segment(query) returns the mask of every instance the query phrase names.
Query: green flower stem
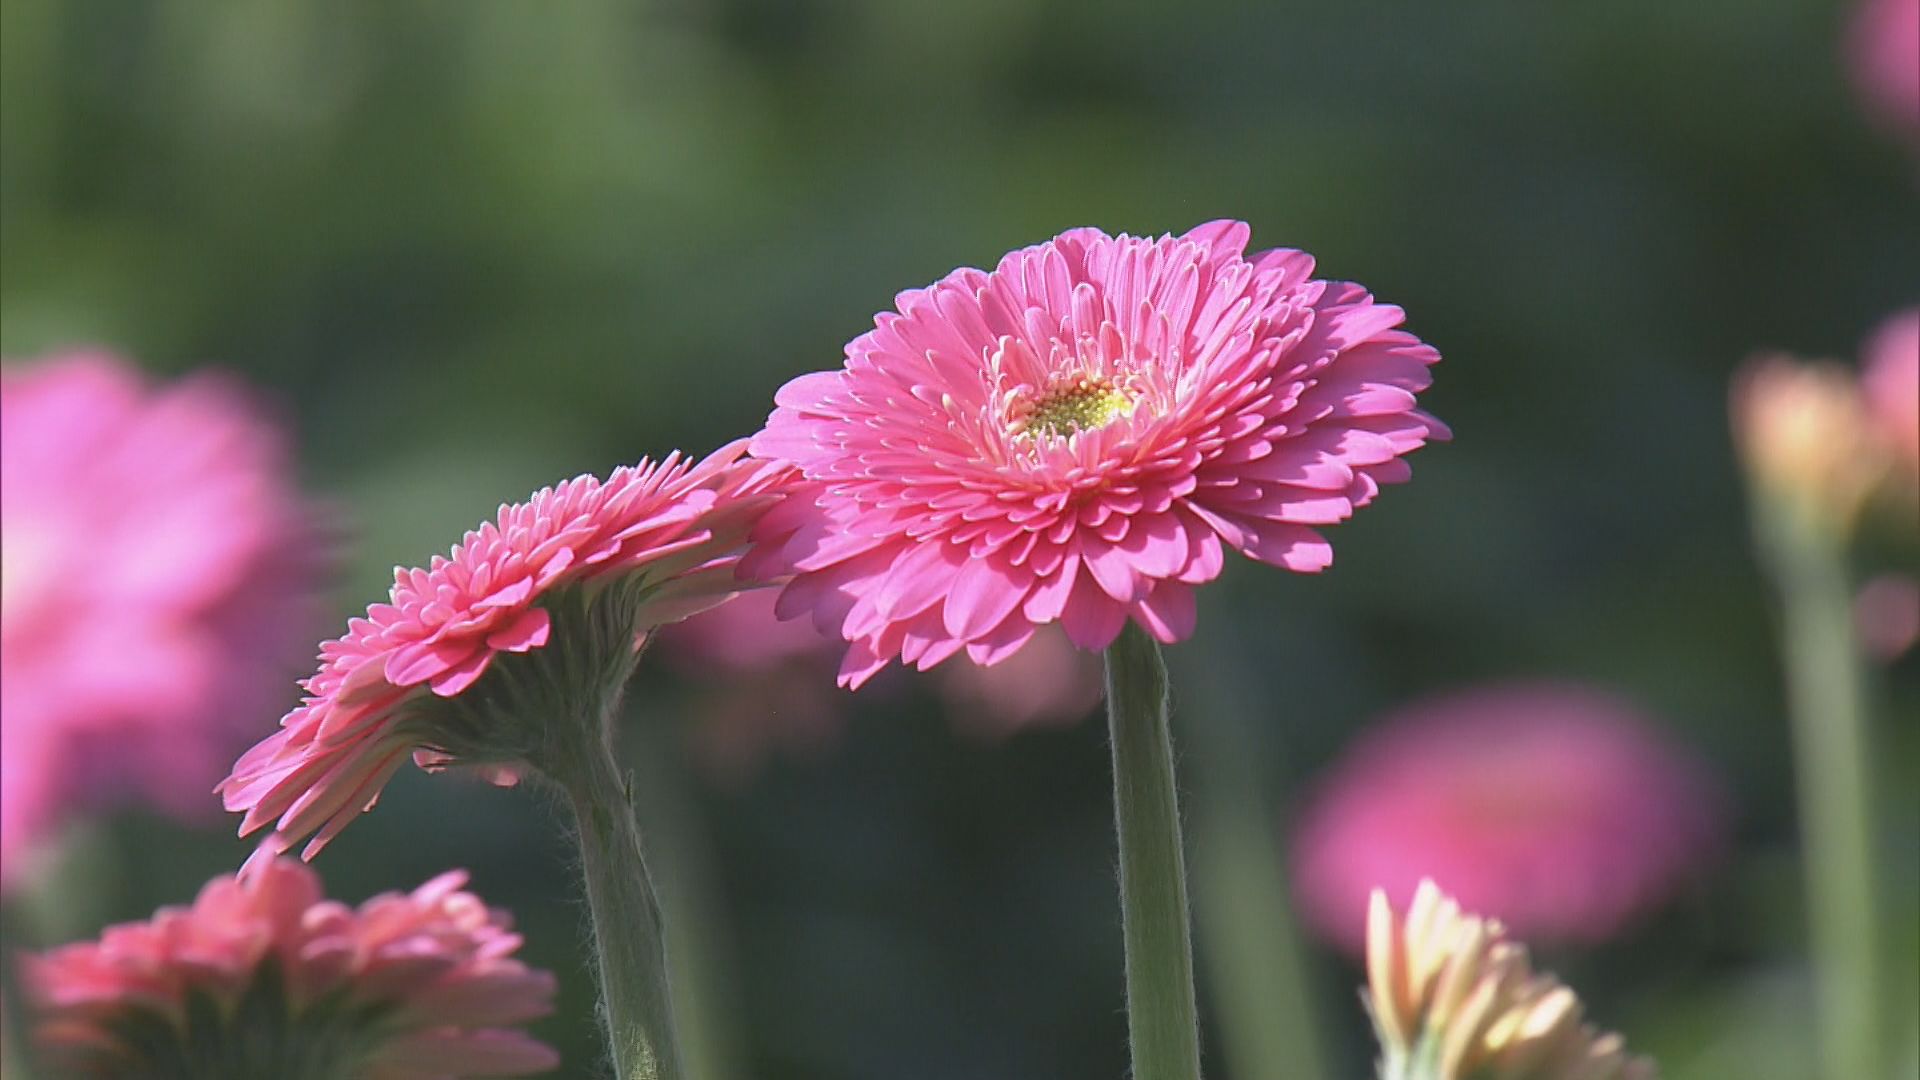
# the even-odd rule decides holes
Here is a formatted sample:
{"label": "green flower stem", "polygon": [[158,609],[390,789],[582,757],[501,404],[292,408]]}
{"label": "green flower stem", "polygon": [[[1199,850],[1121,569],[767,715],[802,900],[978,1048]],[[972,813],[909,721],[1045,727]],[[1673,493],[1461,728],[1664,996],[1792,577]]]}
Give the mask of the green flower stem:
{"label": "green flower stem", "polygon": [[604,1020],[619,1080],[682,1080],[684,1074],[675,1038],[661,913],[648,872],[628,788],[615,762],[610,743],[604,740],[596,747],[584,747],[552,775],[565,793],[576,820],[577,835],[596,948]]}
{"label": "green flower stem", "polygon": [[1889,1077],[1881,960],[1885,946],[1875,877],[1872,827],[1874,802],[1864,667],[1855,637],[1843,537],[1782,501],[1762,497],[1759,522],[1763,552],[1780,595],[1782,643],[1793,735],[1816,986],[1816,1015],[1826,1080]]}
{"label": "green flower stem", "polygon": [[1133,1080],[1199,1080],[1199,1045],[1185,867],[1168,717],[1167,675],[1157,644],[1130,621],[1106,655],[1107,683]]}
{"label": "green flower stem", "polygon": [[1233,1076],[1328,1080],[1321,1023],[1316,1014],[1314,977],[1293,915],[1279,826],[1276,792],[1285,790],[1285,781],[1263,765],[1285,757],[1247,718],[1271,714],[1275,707],[1249,678],[1250,659],[1229,642],[1206,655],[1203,666],[1174,664],[1186,698],[1204,721],[1191,725],[1191,754],[1208,776],[1191,811],[1196,930],[1215,1009],[1221,1055]]}

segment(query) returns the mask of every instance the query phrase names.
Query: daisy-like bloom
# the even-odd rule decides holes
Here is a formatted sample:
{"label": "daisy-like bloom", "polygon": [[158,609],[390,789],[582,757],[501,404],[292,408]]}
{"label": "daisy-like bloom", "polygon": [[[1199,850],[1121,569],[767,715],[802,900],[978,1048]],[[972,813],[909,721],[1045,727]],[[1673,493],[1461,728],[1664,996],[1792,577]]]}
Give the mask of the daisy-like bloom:
{"label": "daisy-like bloom", "polygon": [[1414,405],[1439,354],[1398,327],[1403,314],[1355,285],[1313,279],[1311,257],[1288,249],[1246,255],[1247,225],[1223,221],[1153,240],[1080,229],[1005,256],[993,272],[961,268],[928,288],[902,292],[872,330],[848,345],[846,367],[788,382],[752,453],[796,465],[806,482],[762,523],[747,567],[756,577],[794,576],[779,602],[783,618],[809,610],[820,627],[851,642],[840,681],[857,687],[895,657],[925,669],[960,651],[988,666],[1016,652],[1041,625],[1058,621],[1081,648],[1105,649],[1130,618],[1164,643],[1187,638],[1195,624],[1195,588],[1220,574],[1225,547],[1294,571],[1320,571],[1333,556],[1317,527],[1339,522],[1409,471],[1402,457],[1446,430]]}
{"label": "daisy-like bloom", "polygon": [[1370,891],[1381,887],[1397,902],[1404,902],[1422,879],[1432,877],[1474,909],[1495,914],[1529,937],[1588,943],[1607,940],[1635,918],[1669,898],[1717,843],[1720,805],[1716,787],[1702,767],[1660,737],[1636,709],[1604,692],[1574,684],[1512,683],[1475,688],[1415,703],[1375,725],[1322,779],[1302,812],[1294,838],[1294,878],[1304,916],[1331,941],[1355,950]]}
{"label": "daisy-like bloom", "polygon": [[210,1077],[275,1077],[290,1080],[432,1080],[529,1075],[557,1068],[558,1054],[517,1027],[551,1012],[555,983],[550,973],[530,969],[513,956],[522,943],[505,911],[491,910],[467,890],[464,871],[445,873],[408,894],[384,893],[355,908],[324,898],[317,874],[298,862],[278,859],[250,878],[216,877],[188,908],[163,907],[151,920],[109,927],[99,940],[70,945],[27,959],[24,981],[37,1012],[36,1041],[60,1076],[194,1080]]}
{"label": "daisy-like bloom", "polygon": [[779,499],[785,470],[776,464],[742,458],[745,443],[735,443],[697,463],[679,456],[617,469],[605,483],[587,475],[538,492],[527,503],[510,505],[424,569],[397,569],[390,600],[349,623],[347,635],[322,645],[320,671],[304,683],[307,695],[276,732],[242,757],[219,787],[228,810],[245,811],[241,834],[276,825],[253,859],[267,859],[317,831],[304,853],[308,858],[375,801],[386,782],[409,756],[424,769],[470,764],[508,781],[526,766],[549,772],[556,758],[597,740],[647,632],[731,596],[740,549],[757,516]]}
{"label": "daisy-like bloom", "polygon": [[1076,648],[1056,626],[1039,631],[1027,646],[998,666],[952,665],[939,672],[938,689],[951,708],[952,721],[960,731],[985,739],[1004,738],[1024,730],[1069,724],[1086,719],[1098,707],[1104,692],[1099,661]]}
{"label": "daisy-like bloom", "polygon": [[1430,881],[1422,881],[1401,917],[1382,891],[1372,892],[1366,920],[1368,987],[1365,999],[1382,1047],[1381,1080],[1654,1080],[1658,1072],[1650,1060],[1629,1056],[1619,1034],[1602,1034],[1583,1022],[1580,999],[1550,974],[1532,972],[1524,946],[1509,939],[1500,923],[1469,914]]}
{"label": "daisy-like bloom", "polygon": [[100,353],[72,353],[0,368],[0,552],[1,758],[0,875],[14,886],[52,833],[78,813],[117,804],[141,804],[190,818],[214,812],[206,791],[249,737],[245,717],[284,707],[285,688],[310,644],[323,565],[317,513],[297,494],[283,433],[236,382],[213,374],[156,384],[119,359]]}

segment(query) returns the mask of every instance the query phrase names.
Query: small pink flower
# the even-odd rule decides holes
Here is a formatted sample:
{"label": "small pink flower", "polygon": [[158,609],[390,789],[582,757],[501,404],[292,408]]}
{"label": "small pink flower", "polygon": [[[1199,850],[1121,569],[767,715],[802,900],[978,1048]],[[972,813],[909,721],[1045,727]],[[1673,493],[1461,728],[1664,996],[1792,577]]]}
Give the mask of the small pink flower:
{"label": "small pink flower", "polygon": [[[554,713],[575,707],[600,708],[630,672],[639,644],[650,630],[718,603],[740,587],[734,576],[740,548],[758,515],[779,498],[786,471],[778,465],[743,459],[744,443],[735,443],[697,464],[677,456],[616,470],[605,483],[586,475],[537,493],[525,504],[501,506],[497,521],[483,525],[425,569],[398,569],[389,604],[376,604],[341,637],[322,645],[320,671],[304,683],[308,695],[273,734],[242,757],[220,787],[227,809],[245,812],[241,835],[275,824],[254,860],[265,859],[318,832],[303,853],[309,858],[360,813],[371,808],[386,782],[409,755],[423,768],[476,764],[505,780],[540,758]],[[490,681],[482,678],[520,656],[529,661]],[[550,635],[567,639],[548,651]]]}
{"label": "small pink flower", "polygon": [[1860,0],[1848,32],[1846,45],[1854,82],[1863,101],[1870,112],[1893,131],[1920,145],[1920,0]]}
{"label": "small pink flower", "polygon": [[1716,843],[1719,805],[1715,787],[1699,766],[1659,738],[1635,710],[1603,692],[1571,684],[1519,683],[1484,687],[1420,702],[1380,722],[1325,775],[1300,819],[1295,838],[1294,876],[1305,916],[1331,940],[1357,950],[1371,890],[1381,887],[1396,904],[1407,903],[1422,878],[1431,877],[1468,906],[1497,916],[1523,934],[1551,940],[1599,941],[1617,934],[1628,921],[1666,899]]}
{"label": "small pink flower", "polygon": [[213,812],[205,792],[247,737],[246,717],[282,706],[284,680],[296,671],[317,614],[316,592],[322,564],[316,514],[296,492],[283,436],[237,383],[209,374],[155,386],[119,359],[98,353],[72,353],[0,370],[0,648],[4,656],[0,850],[0,872],[12,885],[39,842],[78,810],[138,801],[187,817]]}
{"label": "small pink flower", "polygon": [[1187,638],[1195,623],[1195,588],[1220,574],[1225,547],[1298,572],[1324,569],[1333,554],[1316,527],[1337,523],[1409,472],[1403,457],[1446,429],[1414,406],[1438,353],[1397,327],[1403,314],[1355,285],[1313,279],[1311,257],[1283,249],[1246,256],[1247,225],[1215,221],[1179,237],[1133,238],[1083,228],[1006,256],[992,273],[961,268],[929,288],[904,292],[870,332],[848,345],[846,367],[788,382],[752,453],[797,465],[807,483],[762,522],[746,569],[759,577],[795,574],[779,601],[785,618],[810,610],[818,626],[851,642],[840,681],[857,687],[895,657],[925,669],[963,649],[983,666],[1013,655],[1039,627],[1057,620],[1081,648],[1104,649],[1130,618],[1165,643]]}
{"label": "small pink flower", "polygon": [[1896,660],[1920,642],[1920,580],[1905,574],[1889,572],[1877,575],[1862,585],[1855,596],[1853,611],[1856,632],[1868,654],[1883,662]]}
{"label": "small pink flower", "polygon": [[775,615],[776,589],[754,589],[684,620],[662,636],[660,647],[674,656],[684,668],[706,674],[721,672],[743,674],[768,670],[789,662],[823,658],[834,653],[836,642],[805,622],[779,620]]}
{"label": "small pink flower", "polygon": [[110,926],[99,940],[69,945],[28,959],[24,978],[37,1014],[36,1039],[61,1076],[183,1078],[190,1076],[264,1077],[286,1075],[401,1080],[529,1075],[558,1067],[558,1054],[516,1027],[552,1012],[554,977],[512,958],[522,942],[505,911],[490,910],[464,886],[465,871],[444,873],[409,894],[383,893],[354,909],[324,898],[318,876],[298,862],[276,859],[250,878],[219,877],[208,883],[190,908],[164,907],[149,921]]}
{"label": "small pink flower", "polygon": [[1920,309],[1911,309],[1892,316],[1879,326],[1863,348],[1861,386],[1868,417],[1885,445],[1893,452],[1910,490],[1920,475]]}

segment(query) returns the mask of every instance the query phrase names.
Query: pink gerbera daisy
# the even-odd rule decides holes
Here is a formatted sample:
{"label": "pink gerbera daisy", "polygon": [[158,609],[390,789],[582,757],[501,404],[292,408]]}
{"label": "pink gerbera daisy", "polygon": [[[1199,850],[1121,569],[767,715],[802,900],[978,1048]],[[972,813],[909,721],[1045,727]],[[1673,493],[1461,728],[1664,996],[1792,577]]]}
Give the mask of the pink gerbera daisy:
{"label": "pink gerbera daisy", "polygon": [[222,376],[206,374],[155,384],[121,360],[101,353],[73,353],[0,370],[0,650],[6,669],[0,692],[4,747],[0,747],[0,873],[13,885],[49,836],[77,813],[113,804],[142,804],[194,819],[215,811],[206,791],[250,736],[245,717],[283,706],[318,617],[316,594],[323,563],[315,510],[298,494],[283,433],[239,384]]}
{"label": "pink gerbera daisy", "polygon": [[1225,547],[1300,572],[1328,566],[1332,551],[1316,527],[1337,523],[1408,472],[1403,456],[1446,430],[1414,405],[1439,354],[1398,327],[1403,313],[1351,284],[1312,279],[1312,258],[1291,249],[1246,255],[1247,225],[1215,221],[1179,237],[1137,238],[1082,228],[1005,256],[993,272],[961,268],[930,287],[899,294],[897,308],[848,346],[846,367],[788,382],[752,453],[798,466],[806,484],[762,522],[747,569],[761,576],[795,575],[780,599],[783,618],[810,610],[821,628],[851,641],[840,681],[857,687],[895,657],[925,669],[963,649],[981,665],[1002,660],[1055,620],[1081,648],[1104,649],[1130,618],[1165,643],[1186,638],[1195,626],[1195,587],[1220,574]]}
{"label": "pink gerbera daisy", "polygon": [[1416,702],[1372,728],[1323,778],[1298,822],[1293,873],[1305,916],[1331,940],[1357,950],[1370,894],[1379,888],[1402,905],[1429,876],[1469,904],[1543,940],[1603,941],[1673,894],[1715,846],[1719,824],[1717,787],[1701,765],[1659,736],[1639,710],[1607,693],[1579,685],[1542,682],[1492,685]]}
{"label": "pink gerbera daisy", "polygon": [[245,811],[241,835],[276,824],[254,859],[263,859],[318,831],[304,852],[309,857],[376,800],[386,781],[410,754],[422,768],[476,764],[507,780],[524,764],[549,772],[553,753],[574,752],[582,731],[595,740],[649,630],[711,605],[738,589],[734,571],[745,536],[760,513],[780,497],[782,466],[743,458],[744,443],[734,443],[698,464],[679,456],[616,470],[605,483],[588,475],[536,493],[527,503],[501,507],[497,521],[483,525],[425,569],[398,569],[390,600],[349,623],[347,635],[322,645],[320,671],[304,683],[308,696],[281,721],[281,729],[243,756],[220,788],[229,810]]}
{"label": "pink gerbera daisy", "polygon": [[553,975],[530,969],[511,955],[522,945],[506,911],[490,910],[464,886],[465,871],[444,873],[408,894],[384,893],[354,908],[324,898],[317,874],[297,862],[277,859],[249,878],[218,877],[207,884],[190,908],[163,907],[151,920],[109,927],[99,940],[70,945],[27,959],[25,984],[37,1009],[36,1042],[60,1076],[199,1080],[206,1077],[278,1077],[302,1080],[433,1080],[527,1075],[557,1068],[558,1054],[516,1027],[552,1012]]}

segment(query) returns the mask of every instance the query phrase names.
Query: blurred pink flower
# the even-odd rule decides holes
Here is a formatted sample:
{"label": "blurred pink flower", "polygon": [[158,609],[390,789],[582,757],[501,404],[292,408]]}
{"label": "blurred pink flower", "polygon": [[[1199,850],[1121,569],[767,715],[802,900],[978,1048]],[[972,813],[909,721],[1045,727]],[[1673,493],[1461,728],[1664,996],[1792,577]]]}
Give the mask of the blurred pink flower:
{"label": "blurred pink flower", "polygon": [[1043,628],[1026,647],[996,666],[954,665],[941,669],[938,690],[951,707],[952,721],[961,732],[982,738],[999,739],[1029,728],[1070,724],[1086,718],[1100,704],[1104,691],[1101,663],[1097,657],[1078,649],[1056,628]]}
{"label": "blurred pink flower", "polygon": [[688,618],[661,635],[660,647],[674,656],[682,667],[705,672],[720,671],[740,673],[765,670],[791,660],[819,659],[833,655],[838,644],[805,621],[783,621],[775,616],[777,589],[750,589],[726,602]]}
{"label": "blurred pink flower", "polygon": [[0,877],[14,885],[37,844],[77,810],[115,802],[146,802],[189,817],[215,811],[207,791],[247,736],[249,718],[276,708],[311,639],[322,563],[316,513],[297,496],[283,435],[235,382],[206,374],[156,386],[119,359],[97,353],[72,353],[0,369],[0,685],[4,771],[0,775]]}
{"label": "blurred pink flower", "polygon": [[[647,632],[720,602],[740,587],[735,575],[739,551],[756,518],[779,498],[786,471],[778,465],[743,459],[743,441],[696,463],[679,455],[616,470],[605,483],[586,475],[536,493],[527,503],[501,506],[497,521],[480,526],[426,569],[397,569],[390,602],[371,606],[366,618],[351,619],[346,636],[322,644],[320,671],[303,683],[308,694],[274,734],[242,756],[220,788],[227,809],[245,812],[240,835],[276,825],[253,858],[257,863],[316,833],[303,852],[309,859],[360,813],[372,807],[387,781],[409,755],[424,769],[470,764],[509,780],[546,745],[545,712],[593,688],[547,685],[553,679],[625,677]],[[561,613],[568,621],[564,650],[552,671],[526,669],[459,708],[455,703],[504,656],[540,656]]]}
{"label": "blurred pink flower", "polygon": [[1869,339],[1863,350],[1861,385],[1868,417],[1883,441],[1894,453],[1909,487],[1920,482],[1920,426],[1920,309],[1908,309],[1885,320]]}
{"label": "blurred pink flower", "polygon": [[1667,899],[1717,841],[1720,815],[1718,788],[1700,766],[1660,738],[1636,710],[1602,691],[1581,686],[1546,682],[1493,685],[1425,700],[1394,713],[1365,734],[1320,781],[1297,825],[1293,872],[1304,916],[1330,940],[1358,951],[1372,889],[1381,888],[1396,906],[1407,904],[1420,880],[1429,876],[1469,907],[1495,915],[1521,933],[1547,940],[1594,942],[1616,935],[1629,920]]}
{"label": "blurred pink flower", "polygon": [[557,1068],[558,1054],[516,1027],[552,1012],[553,975],[529,969],[512,955],[522,945],[509,917],[464,890],[465,871],[444,873],[409,894],[383,893],[354,909],[324,898],[317,874],[297,862],[276,859],[248,880],[222,876],[207,883],[191,908],[163,907],[150,921],[110,926],[99,940],[65,946],[27,959],[24,982],[37,1009],[36,1040],[63,1077],[289,1076],[411,1080],[528,1075]]}
{"label": "blurred pink flower", "polygon": [[1245,256],[1248,226],[1226,220],[1155,240],[1080,229],[1005,256],[993,273],[961,268],[928,288],[904,292],[870,332],[848,345],[846,367],[789,381],[752,453],[798,466],[807,484],[762,522],[746,571],[768,579],[794,573],[778,604],[784,618],[810,611],[818,626],[851,642],[840,681],[858,687],[895,657],[926,669],[961,650],[988,666],[1014,654],[1040,626],[1057,621],[1080,648],[1104,649],[1130,618],[1165,643],[1187,638],[1195,622],[1195,587],[1218,576],[1228,545],[1258,560],[1309,573],[1329,565],[1332,551],[1315,527],[1339,522],[1409,471],[1403,457],[1446,429],[1414,406],[1439,354],[1397,327],[1404,314],[1355,285],[1311,279],[1312,258],[1286,249]]}
{"label": "blurred pink flower", "polygon": [[1920,0],[1863,0],[1857,5],[1847,37],[1847,49],[1853,80],[1869,112],[1895,132],[1920,145]]}
{"label": "blurred pink flower", "polygon": [[1859,589],[1854,602],[1854,622],[1863,646],[1869,654],[1883,661],[1890,661],[1898,658],[1920,641],[1920,582],[1908,575],[1890,572],[1874,576]]}

